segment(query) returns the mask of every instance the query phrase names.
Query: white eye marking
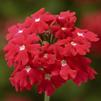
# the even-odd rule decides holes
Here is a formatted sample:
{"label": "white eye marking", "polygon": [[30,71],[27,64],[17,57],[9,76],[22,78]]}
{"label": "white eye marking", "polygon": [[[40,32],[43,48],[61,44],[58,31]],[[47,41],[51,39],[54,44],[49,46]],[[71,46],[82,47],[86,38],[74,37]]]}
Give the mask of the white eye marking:
{"label": "white eye marking", "polygon": [[43,58],[44,56],[44,58],[48,58],[48,54],[46,54],[48,53],[44,54]]}
{"label": "white eye marking", "polygon": [[84,37],[83,33],[78,32],[77,35],[83,37]]}
{"label": "white eye marking", "polygon": [[51,80],[51,75],[49,74],[45,74],[45,79],[47,80]]}
{"label": "white eye marking", "polygon": [[61,63],[62,68],[63,67],[67,65],[67,61],[66,60],[62,60]]}
{"label": "white eye marking", "polygon": [[18,33],[23,33],[23,30],[18,30]]}
{"label": "white eye marking", "polygon": [[25,50],[25,45],[23,45],[19,47],[20,52],[21,51]]}
{"label": "white eye marking", "polygon": [[61,16],[57,17],[60,19],[64,19],[65,18]]}
{"label": "white eye marking", "polygon": [[29,73],[31,69],[31,67],[30,66],[26,66],[25,70],[26,70],[27,73]]}
{"label": "white eye marking", "polygon": [[40,18],[36,18],[35,21],[36,22],[40,22]]}
{"label": "white eye marking", "polygon": [[72,47],[73,46],[76,46],[78,44],[74,42],[71,42]]}
{"label": "white eye marking", "polygon": [[39,70],[44,71],[44,68],[40,67]]}
{"label": "white eye marking", "polygon": [[68,28],[62,27],[61,30],[64,31]]}

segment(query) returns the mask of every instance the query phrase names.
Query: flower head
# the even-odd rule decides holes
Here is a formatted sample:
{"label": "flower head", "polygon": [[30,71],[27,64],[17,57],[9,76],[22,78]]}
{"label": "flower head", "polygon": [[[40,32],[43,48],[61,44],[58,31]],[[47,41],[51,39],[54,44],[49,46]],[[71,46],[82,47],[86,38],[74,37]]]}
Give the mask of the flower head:
{"label": "flower head", "polygon": [[58,15],[53,15],[47,12],[43,8],[37,12],[30,17],[27,17],[27,18],[24,23],[15,25],[9,29],[9,33],[7,36],[8,43],[5,47],[4,49],[6,53],[5,57],[9,66],[9,67],[14,66],[14,71],[11,76],[10,78],[11,84],[15,87],[17,91],[21,91],[26,89],[29,90],[35,85],[37,88],[39,93],[45,92],[49,96],[53,94],[55,90],[63,85],[66,81],[71,80],[78,85],[79,85],[84,82],[85,82],[89,79],[94,79],[96,73],[90,66],[91,60],[85,57],[85,56],[89,51],[90,53],[91,44],[92,42],[96,42],[98,40],[97,35],[87,30],[83,30],[74,26],[77,18],[76,19],[75,12],[65,11],[67,12],[62,12]]}

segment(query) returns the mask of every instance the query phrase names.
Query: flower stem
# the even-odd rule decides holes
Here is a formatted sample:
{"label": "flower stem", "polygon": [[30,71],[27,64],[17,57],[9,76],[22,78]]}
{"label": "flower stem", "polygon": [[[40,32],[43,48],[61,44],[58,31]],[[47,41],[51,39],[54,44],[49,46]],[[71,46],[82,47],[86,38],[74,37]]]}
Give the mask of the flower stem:
{"label": "flower stem", "polygon": [[44,101],[49,101],[50,100],[50,96],[47,96],[45,93]]}

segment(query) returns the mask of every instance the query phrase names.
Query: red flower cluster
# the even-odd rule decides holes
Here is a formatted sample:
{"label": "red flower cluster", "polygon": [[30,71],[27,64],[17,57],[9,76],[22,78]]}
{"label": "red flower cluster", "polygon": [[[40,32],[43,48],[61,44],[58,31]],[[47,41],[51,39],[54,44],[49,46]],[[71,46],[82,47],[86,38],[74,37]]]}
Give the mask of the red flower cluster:
{"label": "red flower cluster", "polygon": [[9,32],[7,36],[8,43],[4,49],[6,53],[5,57],[9,66],[14,66],[14,71],[11,76],[10,78],[11,84],[15,87],[17,91],[21,91],[25,89],[30,90],[34,84],[38,88],[38,92],[40,93],[44,92],[48,95],[50,96],[54,91],[66,82],[66,81],[71,80],[78,85],[79,85],[84,82],[85,82],[89,79],[94,79],[95,77],[96,72],[90,67],[91,60],[85,57],[84,55],[85,55],[90,51],[91,43],[96,41],[98,40],[97,35],[87,30],[83,30],[76,27],[75,26],[76,19],[75,12],[72,12],[68,11],[62,12],[58,15],[53,15],[47,12],[42,8],[42,9],[37,12],[30,17],[27,17],[24,23],[15,25],[13,26],[8,30]]}
{"label": "red flower cluster", "polygon": [[[100,23],[101,25],[101,12],[95,12],[93,13],[85,14],[83,18],[81,20],[81,26],[84,28],[86,28],[92,31],[98,35],[101,40],[101,26]],[[100,39],[98,42],[94,43],[91,49],[93,51],[90,51],[94,54],[96,55],[94,56],[101,56],[101,41]],[[95,22],[94,20],[95,18]]]}

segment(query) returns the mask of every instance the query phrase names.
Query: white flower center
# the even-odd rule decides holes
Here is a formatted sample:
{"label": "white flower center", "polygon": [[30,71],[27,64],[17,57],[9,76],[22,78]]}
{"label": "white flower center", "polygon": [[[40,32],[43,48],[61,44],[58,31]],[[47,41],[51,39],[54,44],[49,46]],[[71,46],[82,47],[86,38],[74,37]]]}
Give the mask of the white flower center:
{"label": "white flower center", "polygon": [[68,28],[62,27],[61,30],[64,31]]}
{"label": "white flower center", "polygon": [[20,52],[21,51],[25,50],[25,45],[23,45],[19,47]]}
{"label": "white flower center", "polygon": [[67,65],[67,61],[66,60],[62,60],[61,63],[62,68],[63,67]]}
{"label": "white flower center", "polygon": [[44,71],[44,68],[40,67],[39,70]]}
{"label": "white flower center", "polygon": [[36,18],[35,21],[36,22],[40,22],[40,18]]}
{"label": "white flower center", "polygon": [[64,19],[65,18],[61,16],[57,17],[60,19]]}
{"label": "white flower center", "polygon": [[77,35],[83,37],[84,37],[83,33],[78,32]]}
{"label": "white flower center", "polygon": [[23,30],[18,30],[18,33],[23,33]]}
{"label": "white flower center", "polygon": [[74,42],[71,42],[72,47],[73,46],[76,46],[78,44]]}
{"label": "white flower center", "polygon": [[46,54],[48,53],[44,54],[43,58],[44,56],[44,58],[48,58],[48,54]]}
{"label": "white flower center", "polygon": [[46,80],[50,80],[51,79],[51,75],[49,74],[45,74],[45,78]]}
{"label": "white flower center", "polygon": [[26,66],[25,70],[26,70],[27,73],[29,73],[31,69],[31,67],[30,66]]}

